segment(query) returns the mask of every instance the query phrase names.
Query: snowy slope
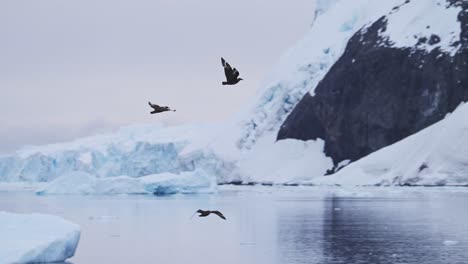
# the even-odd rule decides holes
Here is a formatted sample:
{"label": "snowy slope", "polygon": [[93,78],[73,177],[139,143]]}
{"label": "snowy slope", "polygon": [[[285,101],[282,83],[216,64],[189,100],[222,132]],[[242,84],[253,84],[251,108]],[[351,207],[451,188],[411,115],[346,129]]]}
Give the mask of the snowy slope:
{"label": "snowy slope", "polygon": [[317,184],[366,185],[468,185],[468,124],[467,120],[468,112],[468,104],[462,104],[451,114],[441,121],[405,139],[371,154],[349,165],[334,175],[315,179],[311,183]]}
{"label": "snowy slope", "polygon": [[58,217],[40,214],[16,214],[4,212],[0,212],[0,263],[28,263],[61,262],[73,256],[79,241],[80,235],[80,229],[77,225],[64,220]]}
{"label": "snowy slope", "polygon": [[[381,37],[388,40],[391,46],[397,48],[412,48],[423,49],[429,52],[435,49],[439,49],[444,52],[452,54],[456,53],[460,47],[460,38],[461,28],[460,23],[457,18],[462,8],[454,5],[451,6],[446,2],[438,0],[414,0],[405,3],[391,12],[386,17],[387,23],[387,27],[385,31],[380,33]],[[419,39],[426,39],[426,42],[421,43]]]}
{"label": "snowy slope", "polygon": [[259,92],[258,98],[254,100],[254,105],[244,118],[242,134],[238,143],[241,148],[251,148],[259,138],[272,133],[276,134],[279,128],[289,114],[305,93],[309,92],[313,95],[315,89],[320,81],[343,53],[348,41],[356,31],[376,20],[383,15],[391,11],[396,6],[404,2],[403,0],[388,0],[384,1],[368,0],[339,0],[332,3],[319,3],[319,8],[326,10],[326,14],[318,16],[311,30],[295,45],[284,54],[267,78],[266,84]]}

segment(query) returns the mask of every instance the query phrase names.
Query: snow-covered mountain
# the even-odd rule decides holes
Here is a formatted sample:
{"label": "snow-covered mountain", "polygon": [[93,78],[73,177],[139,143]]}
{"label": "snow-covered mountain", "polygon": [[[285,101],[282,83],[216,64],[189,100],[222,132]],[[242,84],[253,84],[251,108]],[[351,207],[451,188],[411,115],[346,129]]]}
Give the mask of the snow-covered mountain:
{"label": "snow-covered mountain", "polygon": [[468,24],[466,1],[412,0],[400,4],[392,3],[393,7],[381,14],[379,18],[359,29],[348,42],[343,55],[338,59],[313,91],[305,95],[283,125],[278,134],[278,139],[293,138],[305,140],[320,138],[325,140],[325,151],[337,164],[344,160],[354,161],[381,148],[396,142],[444,118],[445,114],[451,112],[462,102],[468,100],[468,43],[464,36],[468,36],[468,29],[461,26]]}
{"label": "snow-covered mountain", "polygon": [[[194,174],[203,179],[197,188],[206,189],[213,182],[205,179],[210,177],[219,183],[232,182],[294,183],[333,184],[337,183],[362,184],[466,184],[464,173],[464,155],[449,155],[449,151],[463,151],[454,147],[462,143],[464,128],[462,118],[442,119],[468,97],[468,6],[468,2],[461,0],[336,0],[331,1],[318,1],[313,26],[307,34],[284,54],[248,107],[240,111],[236,118],[220,124],[194,124],[177,127],[142,125],[123,128],[118,133],[85,138],[62,144],[24,148],[15,155],[0,157],[0,181],[51,181],[61,176],[76,175],[75,171],[83,172],[90,181],[81,185],[98,186],[102,177],[113,177],[121,183],[123,179],[148,192],[144,180],[134,181],[130,178],[151,177],[150,192],[157,189],[155,178],[178,174],[183,178],[179,182],[192,182]],[[436,148],[420,148],[422,143],[430,138],[428,134],[439,137]],[[53,186],[54,193],[62,185],[72,185],[76,177],[69,181],[60,178]],[[321,177],[350,162],[355,161],[333,176]],[[415,161],[393,171],[389,164]],[[443,141],[445,135],[458,135],[458,141]],[[462,116],[466,107],[459,107],[453,116]],[[403,141],[398,141],[439,121],[443,120]],[[413,148],[410,160],[402,154]],[[445,167],[457,165],[456,173]],[[426,180],[436,174],[438,181]],[[422,169],[414,175],[414,166]],[[387,171],[385,176],[374,172]]]}
{"label": "snow-covered mountain", "polygon": [[392,185],[408,186],[417,185],[447,185],[468,186],[468,138],[468,104],[461,105],[452,113],[439,122],[425,129],[394,144],[378,151],[349,165],[332,176],[315,178],[309,183],[318,184],[363,185],[387,186]]}

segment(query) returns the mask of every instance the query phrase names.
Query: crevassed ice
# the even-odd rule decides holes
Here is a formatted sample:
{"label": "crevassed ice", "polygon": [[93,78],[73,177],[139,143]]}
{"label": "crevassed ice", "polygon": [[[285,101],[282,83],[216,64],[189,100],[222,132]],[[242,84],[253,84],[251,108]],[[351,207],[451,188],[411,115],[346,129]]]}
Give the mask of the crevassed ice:
{"label": "crevassed ice", "polygon": [[242,133],[238,142],[239,147],[249,149],[253,147],[258,139],[268,133],[276,133],[288,115],[307,92],[313,96],[319,82],[343,53],[348,41],[355,32],[387,13],[395,6],[405,2],[401,0],[356,0],[350,1],[342,0],[325,6],[326,14],[320,15],[315,21],[313,26],[300,41],[285,53],[266,80],[264,87],[260,91],[255,103],[242,122],[243,126]]}

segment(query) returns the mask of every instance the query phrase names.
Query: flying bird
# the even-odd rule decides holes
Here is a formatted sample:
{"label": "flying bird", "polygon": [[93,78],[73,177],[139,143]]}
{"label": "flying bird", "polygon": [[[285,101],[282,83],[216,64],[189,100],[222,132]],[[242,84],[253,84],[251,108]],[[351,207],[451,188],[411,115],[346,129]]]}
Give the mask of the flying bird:
{"label": "flying bird", "polygon": [[200,214],[199,217],[205,217],[211,214],[212,213],[217,215],[221,218],[225,220],[227,219],[225,217],[221,212],[217,211],[213,211],[207,210],[205,211],[200,209],[198,210],[193,214],[199,213]]}
{"label": "flying bird", "polygon": [[154,104],[153,104],[150,102],[147,103],[153,108],[153,111],[149,113],[151,114],[160,113],[160,112],[171,111],[175,112],[177,110],[172,110],[167,106],[161,106]]}
{"label": "flying bird", "polygon": [[232,85],[236,84],[240,81],[244,79],[240,78],[238,78],[239,76],[239,71],[235,68],[233,68],[221,57],[222,66],[224,67],[224,70],[226,78],[226,82],[222,82],[222,85]]}

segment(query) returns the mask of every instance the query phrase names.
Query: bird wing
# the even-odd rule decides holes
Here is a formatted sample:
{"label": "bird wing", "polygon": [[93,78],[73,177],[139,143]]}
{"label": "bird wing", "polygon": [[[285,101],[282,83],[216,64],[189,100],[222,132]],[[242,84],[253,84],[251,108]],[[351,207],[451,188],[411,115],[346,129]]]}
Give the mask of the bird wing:
{"label": "bird wing", "polygon": [[217,215],[221,218],[225,220],[227,219],[225,217],[221,212],[217,211],[211,211],[211,213],[213,213]]}
{"label": "bird wing", "polygon": [[232,74],[235,78],[236,80],[239,75],[239,71],[235,68],[233,68],[232,73]]}
{"label": "bird wing", "polygon": [[149,106],[153,108],[154,109],[155,109],[159,106],[153,104],[149,102],[148,101]]}
{"label": "bird wing", "polygon": [[231,82],[235,80],[236,79],[233,74],[232,70],[228,64],[229,68],[227,67],[224,68],[226,79],[229,82]]}
{"label": "bird wing", "polygon": [[222,57],[221,59],[222,65],[223,65],[226,78],[228,82],[231,82],[237,79],[237,78],[234,73],[234,71],[230,65],[230,64],[226,62]]}

